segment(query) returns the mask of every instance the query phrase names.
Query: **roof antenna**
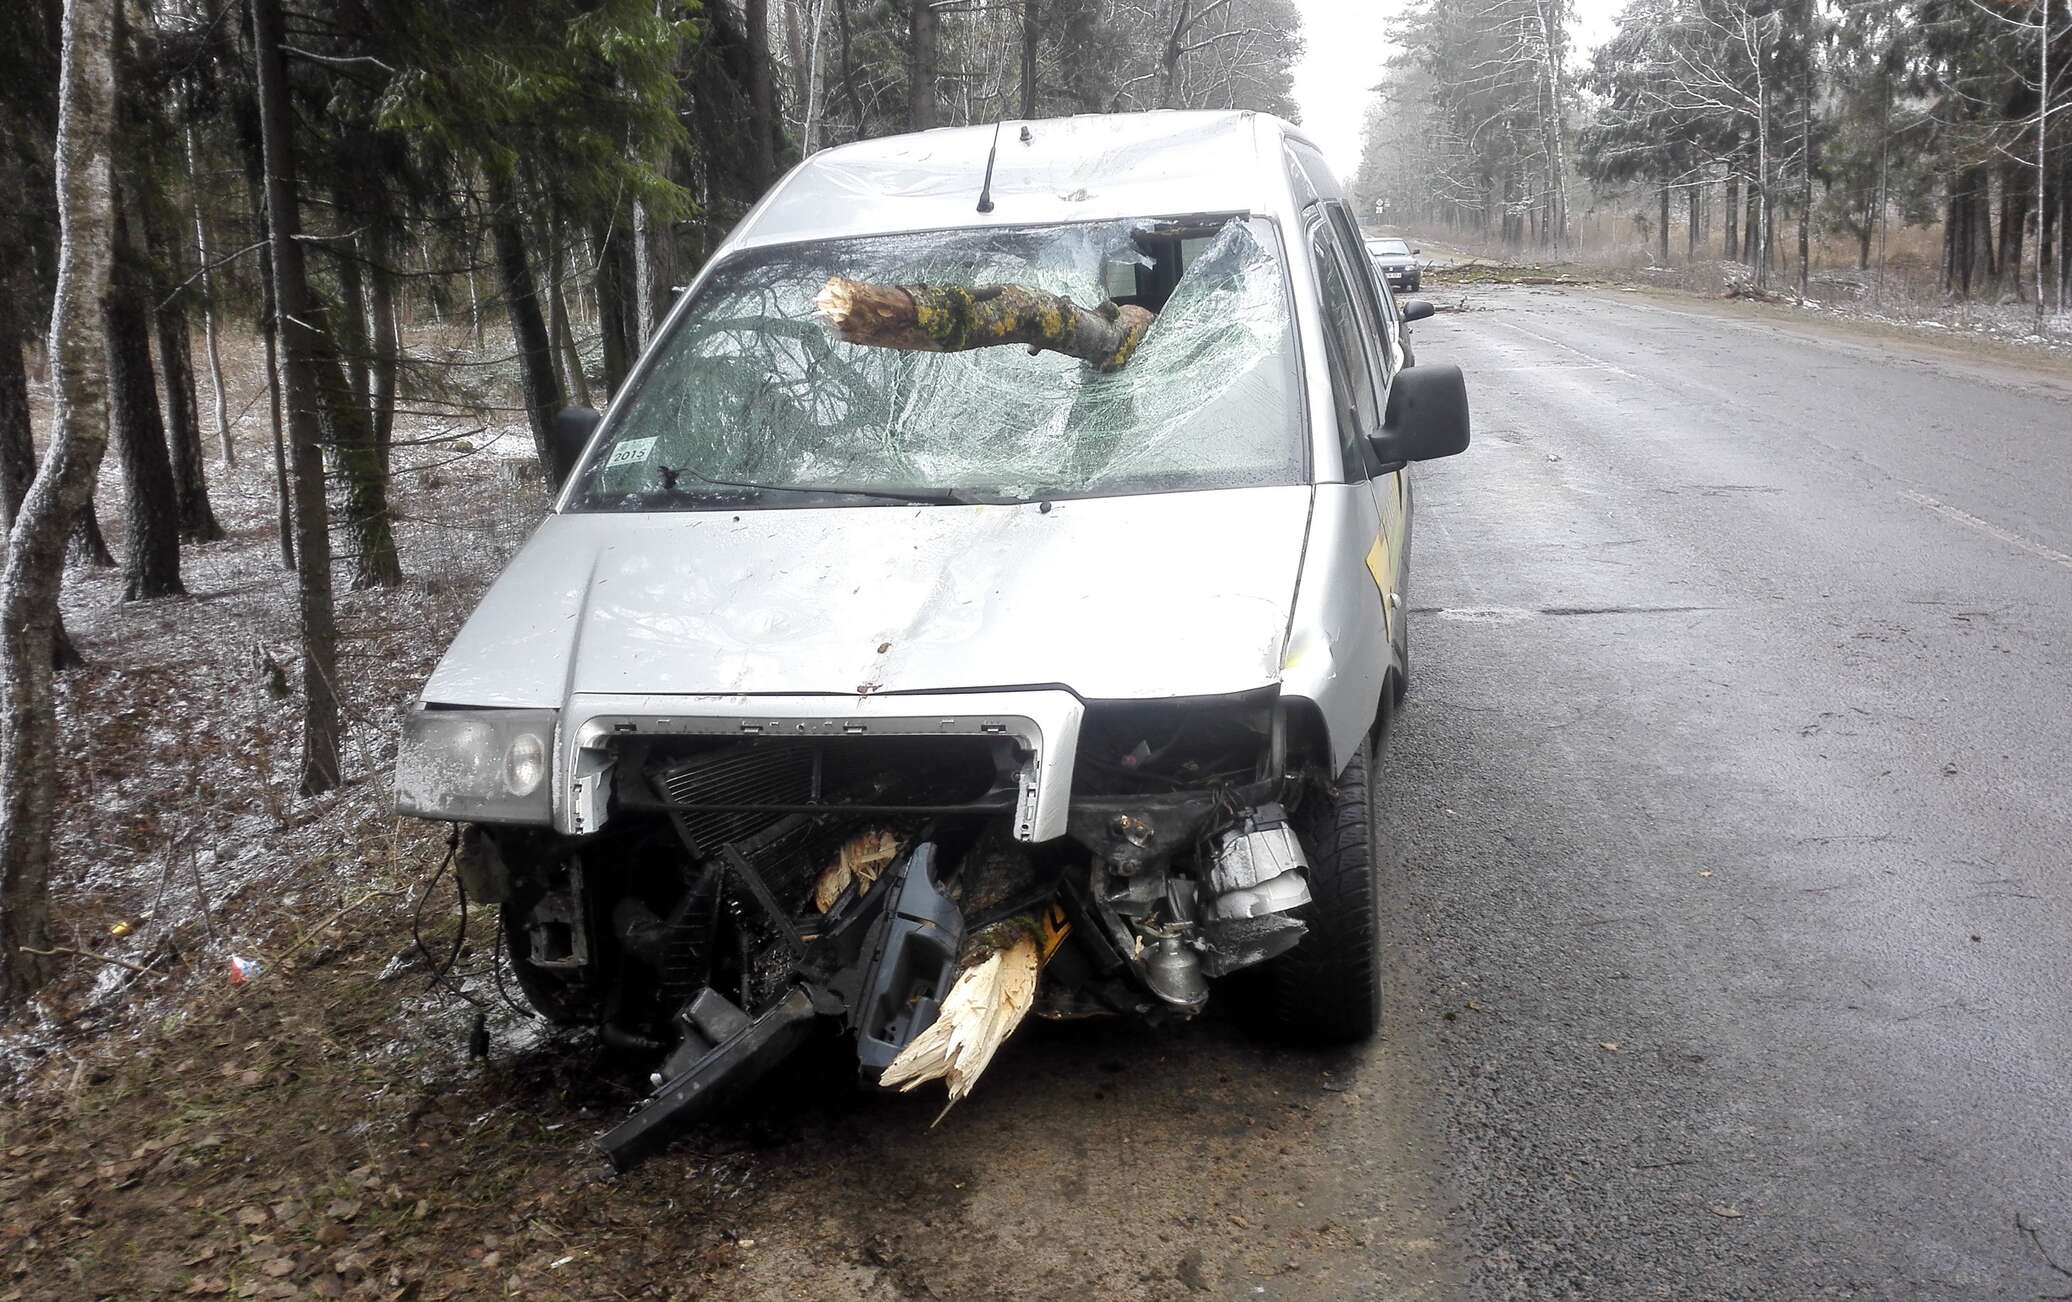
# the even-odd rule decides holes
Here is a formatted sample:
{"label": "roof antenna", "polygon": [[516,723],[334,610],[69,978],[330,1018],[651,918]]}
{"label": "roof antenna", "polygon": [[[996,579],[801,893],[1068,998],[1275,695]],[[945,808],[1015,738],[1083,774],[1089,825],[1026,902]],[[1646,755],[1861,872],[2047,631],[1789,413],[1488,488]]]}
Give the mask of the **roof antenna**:
{"label": "roof antenna", "polygon": [[976,210],[983,215],[992,212],[995,206],[990,191],[997,151],[998,141],[1002,120],[996,119],[995,130],[989,150],[984,179]]}

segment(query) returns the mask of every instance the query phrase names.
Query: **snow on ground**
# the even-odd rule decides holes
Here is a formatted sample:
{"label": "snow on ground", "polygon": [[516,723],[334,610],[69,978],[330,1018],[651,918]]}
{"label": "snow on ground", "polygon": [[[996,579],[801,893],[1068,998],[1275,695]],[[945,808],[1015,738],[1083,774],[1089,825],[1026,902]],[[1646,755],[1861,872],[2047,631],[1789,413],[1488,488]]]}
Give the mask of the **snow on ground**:
{"label": "snow on ground", "polygon": [[[213,506],[230,537],[182,551],[186,597],[123,604],[121,569],[70,568],[62,598],[67,626],[89,664],[58,679],[63,765],[52,906],[55,944],[155,967],[146,979],[116,965],[73,959],[25,1028],[0,1032],[0,1092],[75,1041],[176,1009],[197,990],[224,982],[231,954],[265,960],[309,954],[321,924],[345,909],[402,909],[444,845],[433,829],[391,816],[390,768],[399,719],[474,600],[538,520],[545,503],[526,426],[515,423],[508,363],[470,353],[462,332],[421,331],[410,338],[416,392],[406,388],[398,418],[392,505],[407,584],[393,591],[350,592],[347,566],[336,567],[345,786],[309,800],[295,794],[300,732],[295,578],[280,559],[269,423],[256,340],[226,341],[226,387],[238,461],[225,467],[211,442],[208,469]],[[123,482],[111,456],[96,491],[99,521],[118,560],[123,550]],[[285,669],[289,696],[271,695],[259,667],[267,659]],[[451,922],[450,890],[428,913],[427,924]],[[199,400],[207,423],[211,406],[205,372]],[[432,358],[470,364],[443,370]]]}

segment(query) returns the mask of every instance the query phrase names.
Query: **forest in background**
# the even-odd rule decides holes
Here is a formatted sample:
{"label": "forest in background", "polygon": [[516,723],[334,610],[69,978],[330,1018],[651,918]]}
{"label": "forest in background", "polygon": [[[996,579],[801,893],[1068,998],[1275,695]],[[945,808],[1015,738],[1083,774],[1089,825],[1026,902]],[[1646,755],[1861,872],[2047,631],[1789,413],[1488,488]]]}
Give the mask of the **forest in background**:
{"label": "forest in background", "polygon": [[[1254,108],[1294,117],[1291,74],[1302,44],[1291,0],[135,0],[23,0],[0,11],[0,486],[11,537],[0,665],[0,783],[0,1006],[36,990],[68,957],[55,943],[49,892],[61,800],[52,670],[83,682],[98,672],[64,629],[57,592],[63,576],[118,572],[123,603],[209,600],[189,585],[195,559],[227,534],[217,495],[260,472],[273,488],[270,559],[292,588],[298,643],[292,654],[255,647],[259,675],[297,700],[296,756],[282,784],[304,799],[359,780],[343,760],[352,696],[386,667],[341,657],[340,593],[407,589],[426,564],[410,554],[398,483],[439,483],[433,467],[517,426],[545,463],[554,412],[608,402],[674,299],[757,196],[805,153],[867,137],[1000,118],[1156,108]],[[106,306],[81,318],[105,348],[104,393],[70,390],[59,339],[66,259],[86,284],[105,257]],[[238,438],[252,412],[233,403],[236,361],[256,337],[263,353],[264,442]],[[107,223],[65,226],[61,84],[72,77],[78,211]],[[31,545],[62,516],[62,546]],[[401,700],[416,684],[382,681],[376,689]]]}
{"label": "forest in background", "polygon": [[[105,475],[95,448],[56,560],[11,545],[17,590],[50,607],[50,670],[93,675],[57,615],[62,574],[119,573],[123,601],[187,600],[189,558],[227,532],[216,495],[239,457],[271,484],[270,550],[296,601],[294,790],[312,796],[344,782],[342,699],[362,671],[340,661],[336,591],[390,591],[420,575],[394,503],[399,473],[517,428],[544,458],[554,411],[608,402],[673,300],[756,197],[804,154],[870,136],[996,119],[1165,107],[1256,109],[1296,118],[1292,74],[1303,44],[1295,0],[94,0],[110,23],[108,298],[94,324],[106,348]],[[1888,241],[1940,239],[1932,286],[1942,298],[2065,309],[2072,273],[2072,24],[2061,0],[1879,0],[1839,7],[1806,0],[1635,0],[1599,50],[1578,52],[1567,0],[1417,0],[1397,18],[1376,14],[1377,87],[1356,184],[1372,226],[1452,235],[1457,242],[1562,258],[1604,232],[1655,262],[1734,262],[1757,287],[1795,276],[1801,294],[1824,246],[1883,264]],[[34,413],[57,405],[50,344],[62,249],[57,176],[64,0],[24,0],[0,12],[0,500],[13,529],[53,439]],[[52,776],[16,784],[0,820],[0,991],[17,997],[49,976]],[[263,440],[241,442],[224,359],[256,340],[263,358]],[[49,770],[49,684],[20,676],[17,773]]]}
{"label": "forest in background", "polygon": [[2062,0],[1632,0],[1607,42],[1586,54],[1573,49],[1567,0],[1417,0],[1392,32],[1396,47],[1367,118],[1357,188],[1378,223],[1453,234],[1460,242],[1563,258],[1585,243],[1635,246],[1660,266],[1709,258],[1741,263],[1756,287],[1794,282],[1802,297],[1825,242],[1846,250],[1857,269],[1883,268],[1888,247],[1904,236],[1939,238],[1939,257],[1920,260],[1920,287],[1947,299],[2028,304],[2039,324],[2047,311],[2066,312],[2072,294],[2072,17]]}

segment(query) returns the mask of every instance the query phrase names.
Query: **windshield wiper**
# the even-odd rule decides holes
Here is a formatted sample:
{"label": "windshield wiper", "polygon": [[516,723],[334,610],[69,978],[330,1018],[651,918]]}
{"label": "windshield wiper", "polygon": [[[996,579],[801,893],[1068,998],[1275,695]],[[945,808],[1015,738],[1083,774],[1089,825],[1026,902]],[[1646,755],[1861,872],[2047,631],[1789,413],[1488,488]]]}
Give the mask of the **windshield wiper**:
{"label": "windshield wiper", "polygon": [[793,493],[813,495],[859,497],[870,499],[912,504],[973,505],[976,499],[955,491],[920,488],[871,488],[834,485],[812,485],[766,484],[713,478],[686,468],[679,469],[657,464],[657,470],[663,481],[662,492],[694,498],[700,495],[696,489],[679,487],[678,480],[687,476],[699,484],[755,495]]}
{"label": "windshield wiper", "polygon": [[786,485],[782,486],[767,486],[769,491],[852,496],[902,503],[954,505],[974,504],[976,499],[952,490],[941,490],[918,488],[856,488],[833,485]]}

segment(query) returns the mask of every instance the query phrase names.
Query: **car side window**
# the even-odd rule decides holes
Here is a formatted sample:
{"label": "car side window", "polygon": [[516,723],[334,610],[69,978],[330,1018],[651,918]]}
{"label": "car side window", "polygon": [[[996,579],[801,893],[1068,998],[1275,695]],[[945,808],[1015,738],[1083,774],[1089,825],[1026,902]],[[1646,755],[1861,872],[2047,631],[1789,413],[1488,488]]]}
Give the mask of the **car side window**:
{"label": "car side window", "polygon": [[1364,439],[1380,429],[1379,391],[1363,337],[1364,325],[1328,227],[1320,222],[1311,227],[1309,242],[1312,264],[1316,277],[1334,391],[1341,420],[1345,471],[1348,482],[1366,479],[1369,459]]}
{"label": "car side window", "polygon": [[1372,324],[1375,363],[1384,385],[1393,376],[1394,356],[1390,335],[1394,318],[1380,298],[1380,277],[1357,229],[1342,204],[1331,202],[1324,206],[1350,265],[1363,274],[1355,275],[1354,295],[1364,314]]}

